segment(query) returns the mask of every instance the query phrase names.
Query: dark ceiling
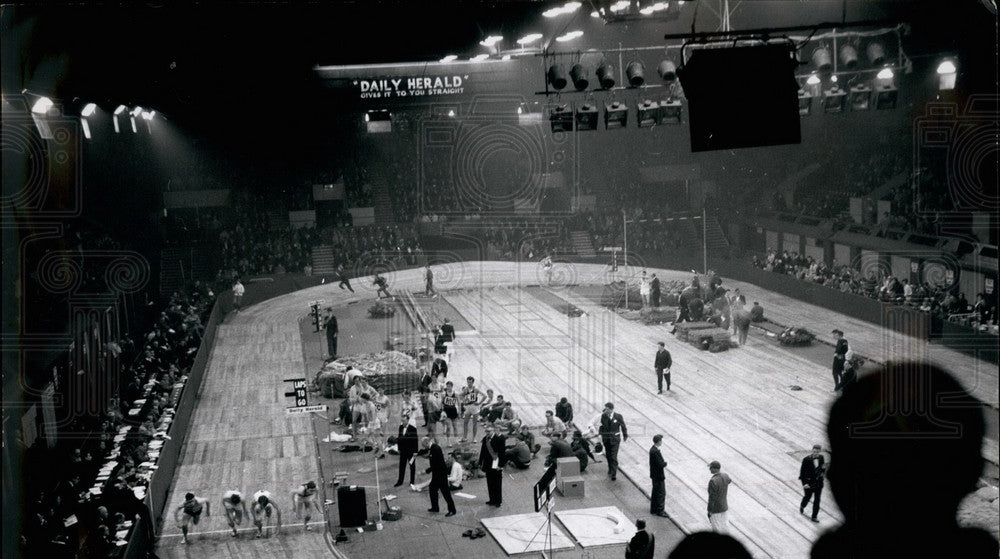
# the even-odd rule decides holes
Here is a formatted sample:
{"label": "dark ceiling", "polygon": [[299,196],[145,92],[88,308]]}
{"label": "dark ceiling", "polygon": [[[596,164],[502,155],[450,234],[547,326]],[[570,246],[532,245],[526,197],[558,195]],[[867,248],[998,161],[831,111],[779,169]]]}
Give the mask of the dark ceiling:
{"label": "dark ceiling", "polygon": [[[608,24],[590,16],[597,0],[586,0],[575,14],[547,19],[540,12],[565,2],[424,0],[404,2],[364,1],[315,4],[267,3],[210,5],[149,2],[138,8],[80,5],[51,8],[9,5],[2,7],[3,87],[5,95],[25,89],[67,101],[77,96],[112,107],[118,104],[151,106],[176,120],[198,121],[227,109],[242,113],[252,110],[265,115],[293,111],[297,97],[316,91],[314,66],[436,60],[449,53],[465,58],[486,51],[477,43],[489,34],[502,34],[510,47],[524,33],[541,32],[547,41],[566,30],[579,29],[586,33],[571,46],[580,49],[660,45],[664,33],[719,30],[722,0],[685,1],[675,22],[635,22]],[[990,0],[939,1],[867,0],[730,0],[732,29],[740,29],[879,19],[909,21],[913,28],[906,47],[911,55],[963,50],[983,58],[987,84],[995,83],[996,18]]]}

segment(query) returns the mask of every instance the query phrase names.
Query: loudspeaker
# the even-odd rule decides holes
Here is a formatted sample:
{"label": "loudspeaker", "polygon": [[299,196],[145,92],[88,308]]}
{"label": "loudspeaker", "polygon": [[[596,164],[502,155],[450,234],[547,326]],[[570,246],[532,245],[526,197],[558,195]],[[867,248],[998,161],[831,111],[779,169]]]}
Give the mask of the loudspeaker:
{"label": "loudspeaker", "polygon": [[337,496],[341,527],[355,527],[364,526],[367,521],[367,515],[365,489],[362,487],[351,486],[351,487],[338,487]]}
{"label": "loudspeaker", "polygon": [[678,73],[688,104],[691,148],[692,152],[797,143],[801,142],[797,83],[793,74],[797,63],[791,44],[770,45],[728,48],[712,48],[696,50]]}

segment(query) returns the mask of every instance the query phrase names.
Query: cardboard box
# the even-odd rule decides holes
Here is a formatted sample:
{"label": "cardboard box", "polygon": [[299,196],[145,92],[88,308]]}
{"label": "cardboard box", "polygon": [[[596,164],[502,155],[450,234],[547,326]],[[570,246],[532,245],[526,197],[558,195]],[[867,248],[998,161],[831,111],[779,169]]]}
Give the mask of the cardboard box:
{"label": "cardboard box", "polygon": [[557,467],[557,476],[560,478],[578,476],[581,474],[580,462],[578,458],[574,456],[575,457],[564,457],[556,459]]}
{"label": "cardboard box", "polygon": [[559,482],[559,488],[560,492],[564,497],[571,498],[585,498],[585,482],[583,477],[576,476],[574,477],[563,477]]}

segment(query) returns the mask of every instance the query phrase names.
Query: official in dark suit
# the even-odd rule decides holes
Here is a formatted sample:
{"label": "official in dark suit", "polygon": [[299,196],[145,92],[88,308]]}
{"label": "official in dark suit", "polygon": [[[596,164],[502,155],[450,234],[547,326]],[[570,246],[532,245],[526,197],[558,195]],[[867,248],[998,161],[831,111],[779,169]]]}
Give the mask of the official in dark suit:
{"label": "official in dark suit", "polygon": [[644,520],[638,519],[635,524],[638,531],[629,542],[627,546],[625,555],[626,559],[652,559],[655,549],[655,538],[645,531],[646,525]]}
{"label": "official in dark suit", "polygon": [[409,464],[410,472],[410,484],[415,483],[415,461],[412,460],[418,449],[418,432],[413,418],[409,413],[403,416],[406,422],[400,425],[398,432],[397,445],[399,453],[399,468],[398,479],[394,486],[401,486],[404,482],[404,477],[407,464]]}
{"label": "official in dark suit", "polygon": [[601,417],[600,433],[605,450],[608,464],[608,476],[612,481],[616,480],[618,468],[617,454],[622,441],[627,441],[627,429],[622,415],[614,412],[614,403],[607,402]]}
{"label": "official in dark suit", "polygon": [[800,470],[799,478],[803,484],[804,496],[800,504],[800,514],[804,514],[804,509],[813,498],[813,506],[811,520],[818,523],[818,515],[820,508],[821,494],[824,486],[825,460],[821,452],[821,445],[814,445],[811,454],[803,459]]}
{"label": "official in dark suit", "polygon": [[841,384],[841,376],[844,370],[846,361],[846,355],[849,348],[847,340],[843,338],[844,332],[835,328],[832,332],[836,340],[834,360],[832,366],[832,373],[834,381],[834,391]]}
{"label": "official in dark suit", "polygon": [[337,355],[338,339],[338,325],[337,318],[332,314],[330,314],[324,325],[326,332],[326,338],[328,347],[328,351],[331,359],[335,359]]}
{"label": "official in dark suit", "polygon": [[670,369],[672,365],[672,358],[670,352],[666,350],[664,342],[659,342],[659,348],[655,357],[654,366],[657,374],[658,392],[661,395],[663,391],[663,381],[665,375],[667,384],[667,390],[670,390]]}
{"label": "official in dark suit", "polygon": [[665,495],[665,475],[664,471],[668,464],[663,457],[660,448],[662,444],[662,434],[658,434],[653,436],[653,444],[649,451],[649,457],[650,477],[652,481],[652,487],[650,511],[652,514],[664,517],[668,516],[664,509]]}
{"label": "official in dark suit", "polygon": [[651,274],[651,305],[655,308],[660,306],[661,292],[661,285],[660,281],[656,276],[656,274]]}
{"label": "official in dark suit", "polygon": [[440,491],[448,507],[448,512],[445,516],[449,517],[456,514],[456,508],[451,493],[448,479],[449,469],[445,461],[442,449],[437,443],[430,443],[429,439],[425,439],[429,452],[430,467],[429,470],[431,477],[429,488],[431,507],[427,512],[439,512],[438,492]]}
{"label": "official in dark suit", "polygon": [[485,473],[489,498],[487,504],[498,507],[502,505],[502,480],[503,468],[506,462],[504,437],[497,434],[492,424],[487,424],[485,428],[485,435],[482,442],[479,458],[480,469]]}
{"label": "official in dark suit", "polygon": [[438,330],[439,332],[435,339],[435,353],[444,354],[447,350],[446,343],[454,341],[455,337],[455,333],[454,326],[450,324],[449,319],[445,318],[443,323]]}

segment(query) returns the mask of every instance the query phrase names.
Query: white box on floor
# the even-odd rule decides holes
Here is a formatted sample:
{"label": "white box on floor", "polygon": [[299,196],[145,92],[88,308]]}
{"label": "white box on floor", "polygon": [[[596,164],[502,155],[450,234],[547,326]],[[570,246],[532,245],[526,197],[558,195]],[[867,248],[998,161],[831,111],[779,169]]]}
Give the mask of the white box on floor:
{"label": "white box on floor", "polygon": [[575,457],[562,457],[556,459],[557,467],[557,475],[560,479],[565,477],[574,476],[578,476],[582,473],[581,470],[579,458]]}

